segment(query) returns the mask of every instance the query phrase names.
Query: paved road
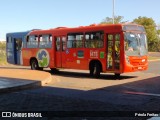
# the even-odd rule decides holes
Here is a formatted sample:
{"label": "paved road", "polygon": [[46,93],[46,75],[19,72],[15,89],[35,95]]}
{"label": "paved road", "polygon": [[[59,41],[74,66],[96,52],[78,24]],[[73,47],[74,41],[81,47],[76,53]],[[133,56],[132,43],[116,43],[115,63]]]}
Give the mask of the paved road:
{"label": "paved road", "polygon": [[149,68],[146,72],[145,70],[145,73],[151,73],[160,74],[160,61],[156,61],[154,62],[149,62]]}
{"label": "paved road", "polygon": [[[133,74],[123,74],[119,80],[115,79],[113,75],[107,74],[103,74],[98,83],[96,79],[91,79],[87,72],[82,73],[84,74],[76,72],[76,73],[71,72],[63,71],[55,75],[53,73],[53,78],[57,77],[56,82],[51,83],[44,87],[37,89],[28,90],[11,93],[5,94],[1,94],[0,101],[0,110],[7,111],[17,111],[15,110],[22,111],[26,110],[39,111],[94,111],[92,110],[101,111],[160,111],[160,101],[159,103],[160,97],[160,93],[159,70],[160,72],[159,62],[153,62],[149,64],[149,70],[145,72]],[[80,120],[85,119],[90,120],[94,118],[82,117],[80,118],[71,118],[76,120],[76,119]],[[124,119],[128,120],[129,118],[123,118],[117,117],[119,118],[108,118],[111,119]],[[135,117],[137,118],[132,118],[136,120],[139,119],[147,119],[143,117],[139,118]],[[92,85],[88,85],[89,83],[84,80],[90,81]],[[107,86],[103,85],[103,83],[110,84]],[[117,82],[121,82],[124,84],[117,84]],[[140,78],[144,78],[145,79],[136,80]],[[78,84],[79,81],[81,81],[81,85]],[[99,119],[105,119],[107,118],[97,118]],[[62,118],[65,119],[71,119],[69,118]],[[61,83],[63,80],[63,84]],[[156,76],[153,75],[156,74]],[[148,77],[151,76],[151,78]]]}

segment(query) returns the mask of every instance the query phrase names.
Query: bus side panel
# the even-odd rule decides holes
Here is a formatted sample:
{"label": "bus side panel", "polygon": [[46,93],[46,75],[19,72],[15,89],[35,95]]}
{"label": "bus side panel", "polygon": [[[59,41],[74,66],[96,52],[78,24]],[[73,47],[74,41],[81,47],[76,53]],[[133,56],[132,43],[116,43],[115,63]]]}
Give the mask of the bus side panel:
{"label": "bus side panel", "polygon": [[23,59],[22,57],[23,61],[23,65],[26,66],[30,66],[30,60],[32,56],[33,58],[32,51],[25,48],[23,50],[22,48],[22,53]]}
{"label": "bus side panel", "polygon": [[50,48],[48,49],[44,49],[47,50],[48,54],[49,55],[47,59],[48,59],[49,62],[48,67],[50,68],[54,68],[55,66],[54,61],[54,57],[53,46],[51,50]]}
{"label": "bus side panel", "polygon": [[19,65],[23,65],[22,54],[22,48],[24,47],[24,43],[23,43],[25,40],[25,36],[30,32],[28,31],[24,32],[21,32],[7,33],[6,38],[7,39],[6,46],[7,62],[13,64]]}
{"label": "bus side panel", "polygon": [[93,48],[89,50],[86,49],[85,51],[86,51],[85,55],[86,65],[87,63],[86,67],[88,67],[85,69],[89,69],[89,65],[92,60],[97,61],[99,61],[101,63],[102,71],[102,72],[106,72],[106,54],[105,49],[95,49]]}
{"label": "bus side panel", "polygon": [[86,52],[85,48],[80,48],[76,50],[76,60],[75,58],[76,68],[79,69],[84,70],[88,70],[89,66],[88,68],[88,63],[89,61],[87,51]]}
{"label": "bus side panel", "polygon": [[89,69],[89,59],[88,55],[89,57],[88,53],[89,54],[88,50],[86,50],[83,48],[78,48],[80,49],[76,48],[70,48],[69,50],[68,48],[65,55],[66,59],[66,63],[65,61],[66,68],[72,69],[76,69],[87,70]]}
{"label": "bus side panel", "polygon": [[66,54],[67,52],[66,56],[67,60],[66,58],[66,67],[71,69],[75,69],[77,67],[76,58],[76,49],[75,48],[74,48],[67,49],[67,50]]}
{"label": "bus side panel", "polygon": [[66,54],[66,67],[69,68],[74,69],[89,70],[89,64],[91,60],[95,60],[100,62],[102,66],[102,71],[104,71],[105,73],[106,69],[106,54],[104,49],[92,49],[82,48],[76,49],[78,48],[74,48],[70,49],[66,52],[69,54]]}
{"label": "bus side panel", "polygon": [[28,48],[30,49],[25,48],[22,50],[23,60],[23,65],[26,66],[30,66],[30,61],[33,57],[34,58],[38,61],[37,56],[37,54],[39,50],[38,48]]}
{"label": "bus side panel", "polygon": [[48,63],[47,61],[48,65],[47,67],[54,68],[54,60],[53,53],[53,49],[39,49],[35,48],[31,49],[32,48],[28,49],[24,49],[22,50],[23,58],[23,65],[28,66],[30,66],[30,62],[31,58],[36,58],[39,63],[41,60],[40,61],[37,55],[39,54],[37,53],[42,54],[38,52],[42,52],[39,50],[45,50],[46,51],[48,55],[46,56]]}

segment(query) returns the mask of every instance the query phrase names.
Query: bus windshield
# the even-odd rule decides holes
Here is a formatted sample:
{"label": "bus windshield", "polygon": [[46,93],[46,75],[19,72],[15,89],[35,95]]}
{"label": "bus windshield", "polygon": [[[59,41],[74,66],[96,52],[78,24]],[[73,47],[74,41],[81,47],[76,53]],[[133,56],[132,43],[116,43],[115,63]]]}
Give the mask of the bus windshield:
{"label": "bus windshield", "polygon": [[147,55],[148,52],[147,39],[146,35],[143,33],[130,32],[126,32],[124,33],[125,37],[125,43],[124,41],[125,45],[124,44],[125,48],[125,54],[128,56],[140,56]]}

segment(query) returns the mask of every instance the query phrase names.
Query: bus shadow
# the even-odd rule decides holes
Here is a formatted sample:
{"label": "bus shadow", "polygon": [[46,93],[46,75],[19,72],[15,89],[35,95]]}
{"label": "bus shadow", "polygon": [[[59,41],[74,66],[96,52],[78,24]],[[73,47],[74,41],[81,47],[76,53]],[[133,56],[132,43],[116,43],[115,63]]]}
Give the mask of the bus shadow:
{"label": "bus shadow", "polygon": [[45,70],[45,71],[50,73],[52,75],[56,75],[65,77],[74,78],[84,78],[93,79],[108,80],[122,80],[134,78],[137,78],[139,76],[127,76],[122,74],[120,77],[116,77],[115,75],[111,73],[112,74],[106,74],[108,73],[104,74],[104,73],[100,75],[100,78],[94,78],[89,75],[89,73],[80,72],[76,72],[72,71],[73,72],[67,71],[59,71],[54,73],[49,70]]}
{"label": "bus shadow", "polygon": [[30,67],[17,66],[0,66],[0,69],[21,69],[30,70]]}
{"label": "bus shadow", "polygon": [[[54,72],[53,72],[49,69],[45,69],[42,71],[48,72],[52,75],[56,75],[65,77],[78,78],[84,78],[93,79],[108,80],[122,80],[134,78],[136,78],[139,76],[129,75],[123,75],[123,73],[120,77],[116,77],[113,73],[102,73],[100,76],[100,78],[94,78],[89,75],[89,73],[83,71],[79,72],[80,71],[76,72],[78,71],[66,71],[68,70],[64,71],[65,70],[61,71],[62,70]],[[5,69],[23,69],[30,70],[30,67],[26,67],[25,65],[25,67],[21,66],[0,66],[0,68]]]}

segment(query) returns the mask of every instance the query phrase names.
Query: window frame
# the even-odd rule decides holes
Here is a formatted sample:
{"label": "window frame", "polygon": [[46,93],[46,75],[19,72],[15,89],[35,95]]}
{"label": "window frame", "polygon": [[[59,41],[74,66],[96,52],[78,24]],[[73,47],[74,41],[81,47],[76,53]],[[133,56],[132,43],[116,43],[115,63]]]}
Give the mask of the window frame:
{"label": "window frame", "polygon": [[[84,41],[84,47],[87,48],[104,48],[104,31],[102,30],[100,31],[89,31],[85,32],[84,37],[85,38]],[[97,35],[95,34],[99,34],[99,36]],[[85,37],[88,36],[88,38]]]}
{"label": "window frame", "polygon": [[[39,35],[39,48],[42,48],[43,49],[43,48],[52,48],[52,44],[53,44],[53,36],[51,34],[41,34],[41,35]],[[46,37],[46,36],[48,36]],[[48,38],[46,39],[46,38]],[[42,40],[42,41],[41,41]]]}
{"label": "window frame", "polygon": [[[84,46],[84,33],[82,32],[78,32],[74,33],[68,33],[67,36],[67,48],[83,48]],[[70,36],[70,40],[69,38]]]}
{"label": "window frame", "polygon": [[[38,48],[39,46],[39,36],[37,35],[28,35],[27,38],[26,44],[26,48]],[[34,40],[36,41],[31,40],[30,42],[30,37],[31,37],[34,36]],[[35,45],[33,44],[35,41]]]}

